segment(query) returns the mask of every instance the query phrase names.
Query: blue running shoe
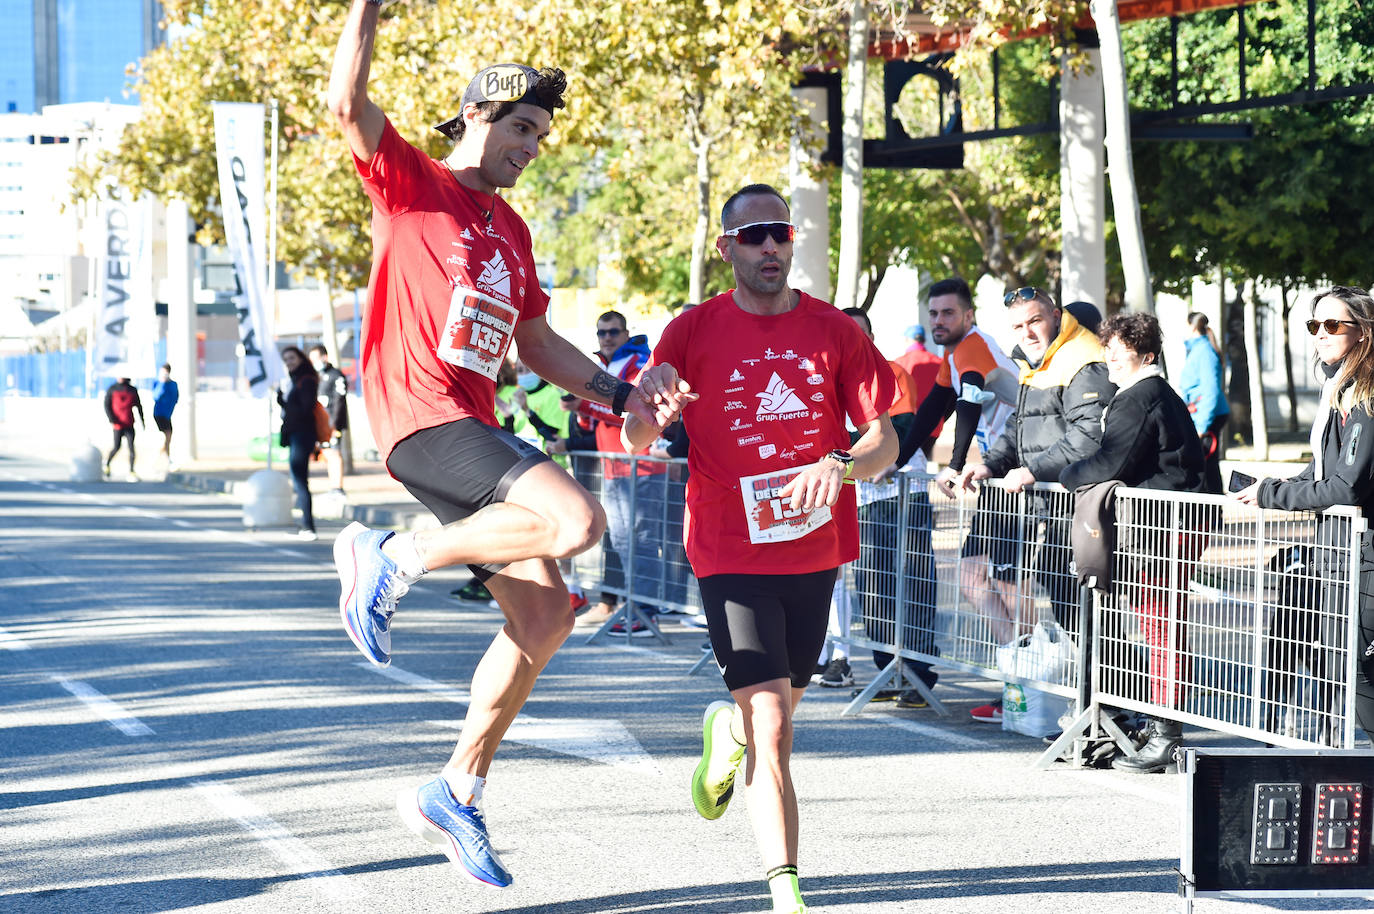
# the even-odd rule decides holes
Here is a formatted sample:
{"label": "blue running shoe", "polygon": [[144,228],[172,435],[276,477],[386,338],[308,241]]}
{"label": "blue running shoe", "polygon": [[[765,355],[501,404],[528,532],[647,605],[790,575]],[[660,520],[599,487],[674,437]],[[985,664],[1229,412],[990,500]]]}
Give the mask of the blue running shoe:
{"label": "blue running shoe", "polygon": [[415,790],[403,790],[397,796],[397,809],[409,829],[428,842],[441,847],[448,859],[460,869],[468,879],[478,883],[503,888],[511,885],[513,878],[491,846],[482,814],[478,808],[461,804],[453,796],[443,778],[436,778]]}
{"label": "blue running shoe", "polygon": [[374,664],[385,667],[390,663],[390,622],[398,600],[405,595],[414,579],[399,572],[394,562],[382,552],[381,546],[394,533],[387,531],[372,530],[354,521],[341,532],[334,545],[334,559],[341,582],[340,614],[345,628],[354,645]]}

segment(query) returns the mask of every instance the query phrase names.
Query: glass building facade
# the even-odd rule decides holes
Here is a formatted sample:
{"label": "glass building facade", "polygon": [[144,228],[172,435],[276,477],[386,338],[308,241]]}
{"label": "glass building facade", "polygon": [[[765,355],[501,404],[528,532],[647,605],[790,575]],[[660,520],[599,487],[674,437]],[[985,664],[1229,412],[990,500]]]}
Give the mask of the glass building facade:
{"label": "glass building facade", "polygon": [[0,20],[11,26],[0,30],[0,113],[37,113],[44,105],[89,102],[135,103],[137,99],[124,95],[130,80],[125,71],[164,39],[158,24],[162,11],[157,0],[0,0]]}

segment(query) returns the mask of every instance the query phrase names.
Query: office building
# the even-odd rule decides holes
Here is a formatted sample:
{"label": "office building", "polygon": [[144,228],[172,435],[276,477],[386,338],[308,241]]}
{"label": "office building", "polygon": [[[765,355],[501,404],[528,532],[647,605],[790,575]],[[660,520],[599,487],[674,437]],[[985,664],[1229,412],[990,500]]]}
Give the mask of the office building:
{"label": "office building", "polygon": [[0,31],[0,113],[36,113],[49,105],[88,102],[136,103],[136,98],[125,94],[130,79],[126,71],[165,38],[160,23],[162,12],[159,0],[0,0],[0,20],[6,24]]}

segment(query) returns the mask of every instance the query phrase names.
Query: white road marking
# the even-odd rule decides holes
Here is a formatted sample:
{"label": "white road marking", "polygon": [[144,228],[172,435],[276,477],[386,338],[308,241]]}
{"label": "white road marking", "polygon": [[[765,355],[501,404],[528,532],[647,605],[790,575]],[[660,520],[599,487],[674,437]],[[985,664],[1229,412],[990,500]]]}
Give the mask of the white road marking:
{"label": "white road marking", "polygon": [[679,665],[690,665],[696,662],[696,658],[686,658],[650,648],[629,644],[617,643],[613,641],[606,645],[622,652],[635,654],[650,657],[665,663]]}
{"label": "white road marking", "polygon": [[393,666],[379,667],[367,661],[361,661],[358,666],[408,686],[432,693],[448,701],[464,705],[470,702],[470,694],[436,681]]}
{"label": "white road marking", "polygon": [[[557,753],[586,759],[615,767],[627,768],[648,775],[662,775],[661,771],[636,738],[618,721],[573,718],[552,720],[534,718],[522,714],[512,723],[503,740]],[[463,721],[430,720],[432,725],[461,731]]]}
{"label": "white road marking", "polygon": [[975,739],[934,726],[890,716],[875,715],[870,717],[861,716],[857,719],[871,719],[883,724],[966,749],[982,751],[987,749],[986,741]]}
{"label": "white road marking", "polygon": [[[571,719],[545,720],[521,714],[507,731],[505,739],[517,743],[654,775],[661,774],[660,769],[638,741],[621,722],[595,719]],[[428,692],[451,702],[466,706],[472,700],[470,694],[433,680],[395,667],[378,667],[364,660],[359,666],[407,686]],[[434,720],[431,724],[461,731],[462,722]]]}
{"label": "white road marking", "polygon": [[132,737],[153,735],[154,731],[111,700],[85,682],[67,679],[57,675],[52,675],[52,679],[92,710],[126,735]]}
{"label": "white road marking", "polygon": [[26,642],[4,630],[0,628],[0,649],[4,649],[13,651],[28,650],[29,646]]}
{"label": "white road marking", "polygon": [[349,902],[354,910],[366,910],[369,906],[347,882],[347,878],[329,862],[305,843],[290,833],[250,800],[223,784],[209,781],[193,780],[191,784],[208,802],[226,816],[236,821],[292,872],[309,878],[312,886],[334,899]]}

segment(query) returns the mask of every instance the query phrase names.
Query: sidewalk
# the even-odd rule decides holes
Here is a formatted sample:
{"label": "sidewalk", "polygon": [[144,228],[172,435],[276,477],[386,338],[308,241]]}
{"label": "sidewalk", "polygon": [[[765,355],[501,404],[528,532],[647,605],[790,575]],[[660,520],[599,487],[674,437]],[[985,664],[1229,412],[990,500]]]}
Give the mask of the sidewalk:
{"label": "sidewalk", "polygon": [[[354,473],[344,478],[345,498],[330,494],[323,462],[312,462],[309,477],[314,513],[317,518],[360,522],[368,526],[401,529],[419,529],[438,525],[434,518],[398,481],[391,477],[381,462],[355,460]],[[241,489],[251,475],[266,469],[265,463],[245,460],[240,462],[198,461],[182,465],[167,473],[165,481],[194,491],[221,493],[234,497],[242,496]],[[275,461],[271,469],[289,478],[288,467]]]}

